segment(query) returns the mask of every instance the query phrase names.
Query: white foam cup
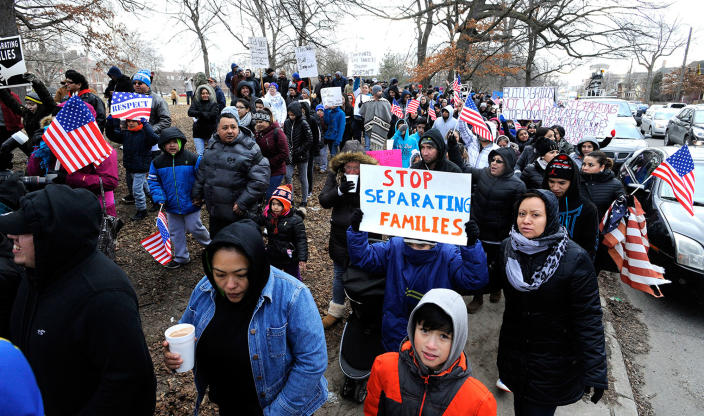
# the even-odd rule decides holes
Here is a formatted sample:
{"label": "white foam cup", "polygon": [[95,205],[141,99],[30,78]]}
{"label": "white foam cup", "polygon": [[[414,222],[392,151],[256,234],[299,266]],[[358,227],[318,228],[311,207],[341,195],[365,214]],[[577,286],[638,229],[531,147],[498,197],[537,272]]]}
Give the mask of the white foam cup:
{"label": "white foam cup", "polygon": [[[169,345],[169,350],[170,352],[179,354],[183,362],[176,370],[176,372],[181,373],[191,370],[194,366],[195,340],[195,327],[190,324],[178,324],[168,328],[165,332],[165,338]],[[192,330],[188,334],[176,337],[172,336],[173,333],[183,329],[188,329]]]}
{"label": "white foam cup", "polygon": [[359,175],[351,174],[345,174],[346,179],[347,181],[351,181],[355,184],[354,185],[348,192],[348,193],[352,193],[356,192],[358,183]]}

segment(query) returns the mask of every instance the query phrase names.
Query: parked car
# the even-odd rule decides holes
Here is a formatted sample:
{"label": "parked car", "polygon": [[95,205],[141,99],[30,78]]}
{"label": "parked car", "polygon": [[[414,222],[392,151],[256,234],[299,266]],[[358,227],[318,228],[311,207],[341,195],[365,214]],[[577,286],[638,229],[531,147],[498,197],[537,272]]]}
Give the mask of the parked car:
{"label": "parked car", "polygon": [[648,143],[644,138],[637,127],[628,123],[621,123],[617,121],[614,128],[616,134],[609,144],[605,147],[601,149],[607,156],[613,159],[614,163],[614,169],[616,170],[635,152],[643,148],[648,147]]}
{"label": "parked car", "polygon": [[667,108],[660,106],[654,107],[647,110],[645,114],[642,116],[641,121],[640,131],[645,134],[647,132],[651,138],[664,136],[669,120],[682,110],[675,108]]}
{"label": "parked car", "polygon": [[686,107],[687,105],[686,103],[678,102],[671,102],[663,105],[663,107],[668,108],[681,108],[679,109]]}
{"label": "parked car", "polygon": [[667,146],[675,143],[693,145],[700,145],[704,144],[704,105],[686,106],[674,117],[669,120],[664,137],[664,145]]}
{"label": "parked car", "polygon": [[[695,187],[694,202],[694,217],[690,215],[676,199],[670,186],[662,180],[651,176],[652,171],[666,158],[674,153],[679,147],[649,147],[634,153],[622,166],[619,173],[619,178],[630,192],[634,192],[644,210],[650,247],[649,256],[650,262],[665,269],[665,278],[676,284],[685,284],[704,288],[704,186]],[[704,183],[704,148],[690,148],[695,168],[695,182]]]}

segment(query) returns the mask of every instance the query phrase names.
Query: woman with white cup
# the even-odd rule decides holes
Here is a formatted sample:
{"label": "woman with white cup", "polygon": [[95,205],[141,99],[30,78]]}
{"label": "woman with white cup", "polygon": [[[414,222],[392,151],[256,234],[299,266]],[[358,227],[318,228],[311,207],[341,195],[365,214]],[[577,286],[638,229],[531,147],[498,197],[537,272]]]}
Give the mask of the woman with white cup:
{"label": "woman with white cup", "polygon": [[[283,272],[270,266],[266,258],[263,240],[256,225],[250,220],[241,220],[222,229],[202,254],[205,275],[193,290],[189,303],[179,323],[195,326],[194,376],[197,392],[196,415],[207,386],[210,400],[218,405],[220,416],[234,415],[291,414],[310,415],[327,400],[327,384],[324,374],[327,364],[327,353],[323,328],[311,293],[303,283]],[[168,342],[164,341],[164,362],[169,369],[176,370],[189,359],[170,351]],[[172,336],[174,329],[166,332]]]}

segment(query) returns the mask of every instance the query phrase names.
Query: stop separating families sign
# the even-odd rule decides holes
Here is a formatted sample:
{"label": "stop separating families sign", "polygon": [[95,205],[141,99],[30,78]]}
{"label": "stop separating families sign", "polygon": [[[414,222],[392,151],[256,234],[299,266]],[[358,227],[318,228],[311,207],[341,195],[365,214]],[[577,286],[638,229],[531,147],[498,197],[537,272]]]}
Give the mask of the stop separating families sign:
{"label": "stop separating families sign", "polygon": [[389,235],[460,245],[466,245],[467,239],[464,227],[470,216],[471,188],[471,174],[441,172],[362,164],[360,168],[359,184],[360,188],[360,207],[365,214],[359,230]]}

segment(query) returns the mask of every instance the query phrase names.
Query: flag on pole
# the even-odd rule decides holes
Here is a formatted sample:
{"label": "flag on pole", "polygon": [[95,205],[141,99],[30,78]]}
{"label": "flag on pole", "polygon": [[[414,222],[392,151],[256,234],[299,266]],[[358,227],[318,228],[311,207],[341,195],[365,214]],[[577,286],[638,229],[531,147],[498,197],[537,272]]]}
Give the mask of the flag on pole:
{"label": "flag on pole", "polygon": [[172,260],[171,245],[167,219],[163,211],[159,211],[156,221],[156,224],[158,231],[151,235],[141,241],[141,245],[153,256],[155,260],[164,266]]}
{"label": "flag on pole", "polygon": [[418,99],[412,99],[407,105],[406,110],[406,114],[416,114],[418,110],[420,103]]}
{"label": "flag on pole", "polygon": [[473,133],[478,136],[487,140],[493,141],[493,137],[491,132],[485,122],[482,116],[480,115],[471,95],[468,95],[467,99],[459,115],[459,119],[466,122],[473,127]]}
{"label": "flag on pole", "polygon": [[[663,297],[658,285],[672,283],[663,277],[664,269],[650,263],[648,256],[649,242],[647,234],[647,226],[644,212],[637,198],[632,198],[635,206],[628,206],[626,196],[621,196],[611,204],[600,225],[600,230],[604,235],[603,244],[608,247],[609,254],[620,271],[621,280],[633,288],[650,294],[656,297]],[[651,286],[657,288],[658,294],[654,292]]]}
{"label": "flag on pole", "polygon": [[65,102],[63,107],[58,113],[43,135],[43,139],[52,152],[68,172],[72,173],[92,163],[98,165],[112,153],[113,149],[105,140],[93,116],[84,102],[78,96],[74,96]]}
{"label": "flag on pole", "polygon": [[457,103],[461,102],[461,80],[459,74],[458,74],[456,79],[454,80],[452,84],[452,88],[454,96],[454,102]]}
{"label": "flag on pole", "polygon": [[678,150],[664,161],[652,172],[652,176],[658,177],[670,185],[676,198],[690,215],[694,217],[693,203],[693,199],[695,183],[694,170],[694,163],[687,145],[685,145]]}
{"label": "flag on pole", "polygon": [[431,105],[430,104],[428,111],[428,115],[431,120],[434,121],[437,119],[437,116],[433,106]]}
{"label": "flag on pole", "polygon": [[149,119],[152,105],[152,96],[126,92],[113,92],[110,110],[113,117],[116,118],[136,120],[143,118]]}
{"label": "flag on pole", "polygon": [[399,118],[403,118],[403,112],[400,106],[394,97],[393,102],[391,108],[391,110],[392,114],[397,116]]}

